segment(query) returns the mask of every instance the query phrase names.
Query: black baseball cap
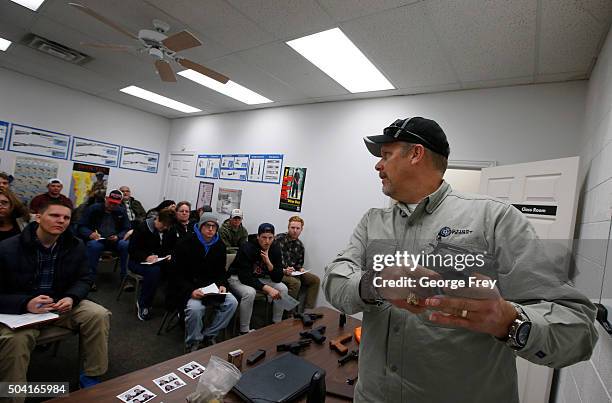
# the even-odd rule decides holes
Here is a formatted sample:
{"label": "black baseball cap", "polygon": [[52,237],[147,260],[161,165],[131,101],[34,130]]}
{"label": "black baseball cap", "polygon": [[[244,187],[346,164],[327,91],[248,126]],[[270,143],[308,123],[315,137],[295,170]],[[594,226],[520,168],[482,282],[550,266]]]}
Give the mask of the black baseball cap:
{"label": "black baseball cap", "polygon": [[275,233],[275,229],[273,225],[269,223],[263,223],[259,225],[258,230],[258,235],[260,235],[263,233],[270,233],[274,235]]}
{"label": "black baseball cap", "polygon": [[448,158],[450,152],[450,148],[445,134],[441,127],[433,120],[420,117],[414,117],[407,119],[399,119],[394,122],[383,130],[383,135],[376,135],[364,137],[364,141],[369,152],[377,157],[381,157],[381,148],[382,144],[401,141],[423,145],[430,150]]}

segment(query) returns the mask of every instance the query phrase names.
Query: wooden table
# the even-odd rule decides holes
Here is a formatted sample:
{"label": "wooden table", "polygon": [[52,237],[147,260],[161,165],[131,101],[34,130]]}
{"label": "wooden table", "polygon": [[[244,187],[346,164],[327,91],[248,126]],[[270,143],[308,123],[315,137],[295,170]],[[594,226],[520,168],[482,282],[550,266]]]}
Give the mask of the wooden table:
{"label": "wooden table", "polygon": [[[51,400],[58,403],[79,402],[121,402],[116,396],[137,385],[141,385],[155,393],[157,397],[149,402],[184,402],[187,395],[194,392],[199,378],[193,380],[178,370],[179,367],[192,361],[196,361],[206,366],[211,355],[215,355],[227,360],[228,352],[238,349],[244,350],[243,371],[252,367],[246,365],[246,357],[258,349],[266,349],[266,357],[253,367],[265,362],[281,353],[276,352],[276,344],[297,341],[300,337],[298,333],[306,329],[300,320],[291,318],[255,331],[191,353],[177,357],[150,367],[112,379],[95,386],[73,392],[69,396]],[[339,327],[339,313],[329,308],[321,308],[313,309],[312,312],[323,313],[324,317],[315,321],[312,327],[326,326],[326,340],[321,346],[313,343],[299,356],[326,370],[326,382],[330,390],[333,385],[345,384],[346,378],[354,378],[357,374],[357,361],[353,360],[342,366],[336,362],[341,355],[329,349],[329,341],[344,333],[353,333],[354,328],[362,324],[359,320],[349,317],[343,329]],[[166,394],[154,384],[152,380],[173,371],[188,385]],[[240,398],[231,392],[226,398],[225,402],[241,402]],[[325,402],[347,402],[347,399],[337,398],[328,394]],[[358,349],[354,338],[346,344],[351,349]]]}

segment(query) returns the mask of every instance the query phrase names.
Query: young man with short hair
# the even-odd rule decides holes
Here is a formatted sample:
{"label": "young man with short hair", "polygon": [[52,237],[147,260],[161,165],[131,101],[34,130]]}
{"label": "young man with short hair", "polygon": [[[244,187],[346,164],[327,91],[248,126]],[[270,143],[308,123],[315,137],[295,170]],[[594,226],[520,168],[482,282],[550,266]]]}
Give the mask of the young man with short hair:
{"label": "young man with short hair", "polygon": [[[239,301],[230,293],[226,294],[225,298],[221,303],[207,302],[201,288],[212,284],[216,285],[221,293],[227,292],[228,284],[225,267],[226,263],[226,252],[224,243],[220,239],[218,233],[219,223],[215,214],[207,212],[202,215],[198,223],[194,224],[193,232],[188,237],[178,244],[175,256],[176,272],[172,277],[170,291],[173,295],[176,306],[185,311],[185,319],[186,331],[185,348],[186,352],[197,350],[199,347],[214,344],[217,334],[228,325],[236,310]],[[203,323],[205,311],[210,308],[216,308],[215,316],[210,326],[204,328]]]}
{"label": "young man with short hair", "polygon": [[150,319],[151,313],[151,308],[155,293],[161,278],[162,265],[169,264],[166,261],[157,262],[157,259],[169,254],[165,249],[162,242],[165,231],[175,223],[175,211],[170,209],[162,209],[156,217],[147,219],[136,227],[130,238],[129,249],[129,267],[132,272],[143,276],[142,286],[137,301],[137,315],[140,320],[144,321]]}
{"label": "young man with short hair", "polygon": [[9,190],[10,192],[10,184],[13,180],[13,176],[8,174],[4,172],[0,172],[0,190]]}
{"label": "young man with short hair", "polygon": [[47,187],[48,191],[46,193],[38,195],[33,198],[30,203],[30,210],[32,214],[37,214],[41,206],[46,205],[51,200],[57,200],[61,203],[68,206],[73,210],[73,204],[71,200],[67,197],[61,193],[63,186],[63,182],[58,178],[52,178],[48,180]]}
{"label": "young man with short hair", "polygon": [[284,309],[276,302],[282,298],[288,298],[288,291],[286,285],[281,282],[283,275],[282,257],[279,247],[274,242],[274,226],[269,223],[264,223],[259,226],[257,238],[248,241],[243,243],[229,269],[229,285],[231,289],[240,299],[240,333],[246,333],[250,331],[250,323],[256,290],[266,293],[273,301],[273,322],[281,322]]}
{"label": "young man with short hair", "polygon": [[[289,218],[288,227],[288,231],[277,235],[276,240],[281,250],[283,261],[283,270],[284,274],[282,281],[288,288],[288,294],[297,300],[302,286],[304,286],[306,296],[304,306],[311,309],[315,307],[320,285],[320,280],[318,276],[309,272],[305,272],[304,263],[305,247],[299,238],[302,232],[304,224],[304,220],[298,216],[293,216]],[[296,275],[298,272],[303,274]]]}
{"label": "young man with short hair", "polygon": [[[0,243],[0,314],[44,313],[54,311],[61,316],[51,324],[78,331],[83,355],[83,370],[80,381],[82,387],[98,383],[97,377],[105,373],[108,366],[108,342],[111,313],[102,306],[85,299],[93,279],[87,267],[86,251],[83,243],[68,230],[71,217],[71,208],[58,201],[50,201],[40,207],[37,222],[29,224],[22,233]],[[25,382],[31,352],[41,331],[38,327],[25,328],[14,330],[0,324],[0,380],[14,382]]]}

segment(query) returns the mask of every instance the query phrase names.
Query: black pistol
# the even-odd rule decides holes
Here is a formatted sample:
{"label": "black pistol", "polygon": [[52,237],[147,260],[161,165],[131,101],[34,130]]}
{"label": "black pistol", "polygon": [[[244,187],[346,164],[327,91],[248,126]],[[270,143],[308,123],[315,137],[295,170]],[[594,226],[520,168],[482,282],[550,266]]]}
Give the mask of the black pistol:
{"label": "black pistol", "polygon": [[359,351],[357,350],[352,350],[347,354],[339,359],[338,358],[338,362],[340,365],[341,366],[352,360],[358,360],[359,355]]}
{"label": "black pistol", "polygon": [[287,343],[278,344],[277,347],[277,352],[288,351],[296,355],[297,355],[307,347],[311,344],[312,340],[299,340],[299,341]]}
{"label": "black pistol", "polygon": [[314,329],[302,332],[300,332],[300,336],[303,338],[309,339],[313,340],[316,344],[321,344],[325,341],[326,337],[326,336],[322,335],[324,334],[326,330],[326,326],[320,326]]}
{"label": "black pistol", "polygon": [[299,319],[301,319],[304,326],[308,327],[312,325],[314,321],[323,317],[323,314],[315,313],[294,313],[294,318]]}

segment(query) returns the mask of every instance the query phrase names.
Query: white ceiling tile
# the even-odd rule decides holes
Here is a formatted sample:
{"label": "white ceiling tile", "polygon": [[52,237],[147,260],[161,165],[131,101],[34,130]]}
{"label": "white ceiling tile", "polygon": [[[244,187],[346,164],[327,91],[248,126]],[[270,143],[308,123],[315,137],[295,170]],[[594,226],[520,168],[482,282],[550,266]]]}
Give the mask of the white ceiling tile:
{"label": "white ceiling tile", "polygon": [[420,3],[391,10],[340,24],[341,29],[355,44],[390,80],[398,88],[411,87],[417,85],[431,85],[446,84],[457,81],[446,59],[434,33],[426,17],[424,5]]}
{"label": "white ceiling tile", "polygon": [[427,7],[427,15],[450,58],[451,62],[461,81],[476,81],[501,79],[534,74],[536,21],[536,1],[530,0],[491,0],[487,1],[475,0],[431,0],[425,3]]}
{"label": "white ceiling tile", "polygon": [[[34,12],[27,8],[19,5],[11,1],[5,0],[0,1],[0,32],[4,30],[4,24],[8,23],[15,26],[27,29],[33,24],[40,14],[36,12]],[[44,4],[39,10],[39,12],[43,10]]]}
{"label": "white ceiling tile", "polygon": [[580,0],[580,5],[584,7],[585,10],[591,14],[591,16],[603,24],[608,24],[612,15],[612,1],[608,0]]}
{"label": "white ceiling tile", "polygon": [[593,17],[591,12],[587,12],[582,6],[574,1],[542,0],[542,9],[539,60],[539,73],[546,74],[581,71],[588,72],[599,50],[600,39],[608,32],[610,21],[609,15],[606,24],[599,23]]}
{"label": "white ceiling tile", "polygon": [[401,6],[418,2],[419,0],[353,0],[349,1],[345,0],[317,0],[321,5],[335,20],[340,22],[376,13],[380,11],[392,9]]}
{"label": "white ceiling tile", "polygon": [[310,33],[317,32],[329,29],[335,27],[335,21],[313,0],[228,0],[231,4],[258,24],[259,26],[279,39],[293,39],[300,36],[305,33]]}
{"label": "white ceiling tile", "polygon": [[303,93],[309,97],[321,97],[348,93],[345,89],[283,42],[276,42],[237,53],[236,56],[240,58],[249,64],[257,66],[264,71]]}
{"label": "white ceiling tile", "polygon": [[207,37],[224,46],[231,51],[236,51],[250,48],[274,40],[274,36],[263,30],[233,7],[222,0],[208,0],[204,2],[197,0],[147,0],[147,2],[172,15],[195,30],[202,33]]}

